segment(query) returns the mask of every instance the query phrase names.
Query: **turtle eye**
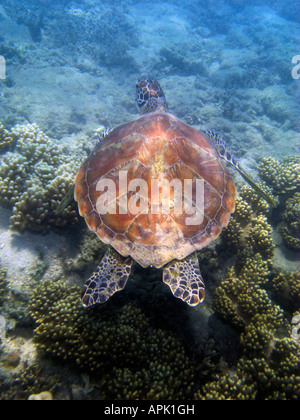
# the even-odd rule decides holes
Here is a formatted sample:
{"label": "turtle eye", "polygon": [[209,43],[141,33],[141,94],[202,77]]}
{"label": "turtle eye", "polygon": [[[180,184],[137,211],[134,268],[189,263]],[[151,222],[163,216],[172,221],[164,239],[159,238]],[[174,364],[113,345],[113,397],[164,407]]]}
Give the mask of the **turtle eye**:
{"label": "turtle eye", "polygon": [[159,91],[156,85],[152,84],[150,85],[149,86],[149,92],[151,97],[155,97],[156,98],[160,96],[159,93]]}
{"label": "turtle eye", "polygon": [[138,80],[136,87],[137,89],[144,88],[146,86],[147,86],[148,83],[146,79],[144,78],[140,78],[142,79]]}

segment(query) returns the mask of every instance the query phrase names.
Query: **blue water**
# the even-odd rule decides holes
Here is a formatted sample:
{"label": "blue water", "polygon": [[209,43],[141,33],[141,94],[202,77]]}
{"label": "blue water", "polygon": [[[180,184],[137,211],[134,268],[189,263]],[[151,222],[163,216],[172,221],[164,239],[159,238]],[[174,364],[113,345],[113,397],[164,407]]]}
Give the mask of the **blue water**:
{"label": "blue water", "polygon": [[[171,112],[186,123],[200,130],[213,130],[221,134],[238,160],[257,182],[261,180],[257,166],[262,158],[272,158],[281,163],[286,156],[299,156],[300,48],[300,1],[286,0],[243,1],[239,0],[107,1],[0,0],[0,122],[9,133],[17,125],[35,124],[65,156],[74,156],[74,168],[93,148],[100,132],[137,118],[138,111],[135,105],[135,83],[140,76],[148,75],[159,80],[167,98]],[[58,399],[118,398],[141,399],[193,399],[197,398],[296,399],[300,397],[299,370],[299,349],[288,350],[296,360],[288,371],[298,388],[291,393],[275,360],[284,362],[284,350],[270,361],[264,352],[254,350],[248,354],[243,347],[244,329],[240,330],[228,320],[217,317],[213,304],[215,290],[225,276],[225,268],[235,265],[238,271],[242,264],[236,250],[230,255],[224,255],[224,242],[205,250],[201,258],[205,274],[212,279],[206,305],[193,311],[182,306],[171,296],[161,292],[160,273],[138,269],[127,293],[98,315],[111,320],[117,343],[126,333],[118,330],[114,323],[120,322],[125,332],[123,306],[130,303],[145,310],[147,332],[163,327],[179,340],[186,352],[192,374],[186,376],[176,367],[179,361],[165,355],[160,347],[157,352],[163,359],[164,372],[175,369],[182,382],[177,387],[167,372],[159,387],[159,362],[150,368],[149,359],[156,351],[145,351],[145,346],[154,346],[151,333],[139,337],[143,351],[135,344],[121,346],[121,351],[133,353],[122,365],[113,358],[106,361],[98,372],[90,371],[86,364],[81,371],[68,353],[64,366],[50,354],[43,361],[29,355],[37,350],[32,337],[36,325],[27,310],[33,290],[44,281],[53,279],[81,285],[95,267],[92,262],[69,271],[63,259],[75,259],[83,250],[76,247],[87,228],[83,225],[52,226],[39,232],[32,221],[16,235],[9,227],[12,215],[23,211],[34,219],[38,217],[30,202],[24,211],[18,208],[18,200],[6,199],[5,181],[11,174],[4,169],[19,153],[23,153],[22,164],[18,163],[23,184],[11,183],[18,194],[58,175],[61,162],[50,170],[45,156],[24,163],[30,154],[30,144],[20,152],[14,142],[2,149],[0,124],[0,228],[0,268],[6,271],[5,298],[1,299],[1,275],[0,280],[0,314],[6,321],[6,338],[0,337],[0,399],[26,399],[32,394],[49,391]],[[299,249],[285,244],[282,234],[282,223],[294,216],[294,230],[299,237],[299,205],[294,204],[293,216],[282,216],[288,199],[295,199],[299,183],[292,191],[281,196],[277,210],[268,214],[267,221],[272,226],[275,249],[268,281],[262,288],[274,305],[279,305],[289,326],[300,309],[300,284],[295,279],[293,307],[288,299],[276,300],[274,291],[270,285],[279,272],[299,273]],[[222,385],[214,394],[208,385],[220,377],[224,382],[224,391],[228,384],[225,376],[231,372],[235,383],[241,372],[237,366],[248,358],[250,363],[259,359],[270,366],[278,377],[277,385],[266,385],[257,371],[239,379],[244,383],[242,392],[222,393]],[[27,392],[25,379],[18,378],[25,367],[32,370],[34,379]],[[21,360],[16,367],[8,366],[8,356],[16,353],[20,355]],[[159,304],[148,305],[146,297],[150,293],[159,295]],[[234,174],[238,191],[245,181]],[[272,353],[274,340],[282,338],[277,331],[268,351]],[[284,337],[297,345],[297,339],[285,333]],[[63,369],[68,369],[69,380],[65,378]],[[118,390],[118,380],[120,388],[128,388],[128,393]],[[230,356],[230,340],[235,348]],[[267,185],[276,189],[276,181]],[[39,381],[38,372],[40,368],[43,378]],[[299,170],[299,160],[292,169]],[[137,340],[132,331],[131,341]],[[31,275],[36,269],[38,278]],[[139,352],[146,353],[145,361]],[[96,314],[89,312],[93,321]],[[139,293],[139,280],[143,285]],[[55,384],[56,374],[60,385]]]}

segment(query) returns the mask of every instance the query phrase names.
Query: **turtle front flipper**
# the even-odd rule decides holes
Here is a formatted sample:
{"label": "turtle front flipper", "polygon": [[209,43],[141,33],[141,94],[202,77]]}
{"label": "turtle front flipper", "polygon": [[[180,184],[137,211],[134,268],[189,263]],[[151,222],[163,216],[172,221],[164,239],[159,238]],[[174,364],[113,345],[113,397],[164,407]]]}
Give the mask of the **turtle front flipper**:
{"label": "turtle front flipper", "polygon": [[267,201],[272,208],[274,206],[274,202],[272,198],[256,184],[240,165],[236,158],[233,155],[228,148],[224,139],[219,135],[213,131],[208,131],[203,132],[212,140],[215,147],[220,157],[225,160],[236,169],[239,173],[245,180],[263,199]]}
{"label": "turtle front flipper", "polygon": [[181,261],[177,261],[175,260],[165,266],[163,274],[163,280],[170,288],[175,297],[179,298],[191,306],[196,306],[204,300],[205,294],[205,286],[200,271],[199,263],[196,252]]}
{"label": "turtle front flipper", "polygon": [[93,274],[86,282],[84,286],[81,298],[84,306],[88,307],[98,303],[105,303],[115,292],[122,290],[125,286],[130,274],[133,260],[130,258],[124,258],[113,249],[110,246],[97,269]]}

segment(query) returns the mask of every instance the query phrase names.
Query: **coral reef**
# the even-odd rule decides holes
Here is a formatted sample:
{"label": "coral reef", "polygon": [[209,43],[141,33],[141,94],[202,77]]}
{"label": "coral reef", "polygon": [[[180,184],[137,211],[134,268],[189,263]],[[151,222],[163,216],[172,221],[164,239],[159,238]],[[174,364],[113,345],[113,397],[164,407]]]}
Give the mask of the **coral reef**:
{"label": "coral reef", "polygon": [[78,298],[79,291],[76,287],[71,288],[59,283],[44,282],[36,291],[31,302],[30,311],[37,324],[35,331],[35,340],[39,349],[46,353],[74,363],[86,372],[92,373],[101,379],[103,387],[103,398],[139,399],[143,398],[152,399],[186,398],[190,395],[189,386],[192,387],[193,369],[184,349],[179,340],[169,332],[159,328],[153,328],[149,320],[140,309],[130,304],[114,310],[97,307],[90,311],[86,311],[81,305]]}
{"label": "coral reef", "polygon": [[[286,338],[280,339],[275,337],[273,332],[268,334],[264,325],[265,320],[263,317],[260,321],[260,329],[249,326],[246,336],[244,355],[237,364],[236,368],[219,375],[215,381],[205,384],[202,389],[195,394],[195,399],[210,400],[228,400],[232,399],[245,400],[282,400],[289,399],[298,400],[300,393],[299,345],[291,338]],[[257,338],[259,343],[264,345],[268,355],[258,352],[255,357],[252,352],[253,349],[250,343],[254,343]],[[272,344],[270,347],[266,346],[267,342]]]}
{"label": "coral reef", "polygon": [[[272,236],[273,229],[269,221],[272,215],[268,206],[249,186],[242,188],[236,207],[236,211],[222,237],[223,241],[237,252],[237,260],[235,265],[227,269],[227,274],[215,291],[214,298],[214,309],[218,315],[240,333],[240,356],[235,368],[229,366],[227,370],[219,373],[217,380],[206,383],[194,396],[200,399],[298,399],[300,395],[300,347],[291,336],[291,328],[289,320],[294,310],[298,309],[300,304],[300,293],[299,272],[278,273],[272,272],[272,259],[274,248]],[[284,202],[291,192],[295,191],[299,185],[297,168],[298,160],[293,158],[285,158],[282,164],[272,159],[264,159],[260,166],[260,172],[280,199],[280,203]],[[292,218],[288,214],[295,209],[295,202],[298,198],[297,194],[286,204],[286,221],[290,220],[295,221],[296,217]]]}
{"label": "coral reef", "polygon": [[[221,237],[223,243],[227,249],[238,252],[240,258],[243,256],[250,256],[259,252],[266,260],[271,260],[275,248],[272,239],[273,228],[267,220],[267,216],[270,210],[270,205],[247,185],[241,188],[239,196],[236,201],[236,209],[231,219],[227,228],[223,232]],[[273,197],[275,202],[277,198]]]}
{"label": "coral reef", "polygon": [[0,268],[0,306],[2,306],[3,305],[8,291],[7,290],[6,272],[7,271]]}
{"label": "coral reef", "polygon": [[0,171],[0,201],[8,206],[13,206],[13,214],[11,218],[11,228],[20,231],[27,229],[46,232],[53,228],[75,223],[79,220],[75,204],[71,204],[58,216],[55,212],[58,205],[72,186],[77,166],[75,157],[71,159],[60,146],[52,141],[34,124],[22,125],[17,125],[11,131],[10,135],[16,144],[14,153],[9,152],[4,155]]}
{"label": "coral reef", "polygon": [[[274,227],[280,226],[280,232],[287,246],[292,249],[296,250],[300,249],[300,177],[300,158],[297,156],[290,156],[278,161],[273,158],[266,158],[262,159],[258,167],[260,174],[268,185],[260,184],[263,189],[273,199],[273,209],[270,208],[269,204],[248,186],[244,186],[241,190],[236,205],[236,210],[228,226],[224,231],[223,238],[229,246],[236,251],[244,246],[246,237],[249,245],[260,252],[265,254],[264,257],[271,258],[274,250],[274,245],[272,245],[272,232]],[[272,210],[276,208],[276,217],[272,219]]]}
{"label": "coral reef", "polygon": [[[299,344],[291,336],[290,318],[299,307],[299,273],[277,273],[273,271],[272,260],[275,246],[273,241],[272,214],[270,206],[249,187],[244,185],[237,200],[236,210],[221,240],[227,245],[219,248],[225,254],[230,250],[236,253],[236,264],[228,268],[227,273],[214,292],[213,307],[215,314],[239,334],[236,363],[224,369],[217,369],[222,357],[222,351],[216,357],[217,345],[203,363],[195,353],[192,363],[178,337],[161,328],[157,328],[139,307],[131,304],[111,308],[99,307],[87,311],[80,307],[77,288],[57,283],[44,282],[35,292],[29,309],[36,322],[35,340],[41,352],[75,363],[83,372],[88,372],[95,378],[101,377],[101,386],[97,396],[103,398],[132,399],[149,398],[187,398],[192,397],[202,399],[299,399],[300,383]],[[96,258],[102,250],[97,240],[93,241],[90,233],[82,240],[80,256],[70,263],[69,270],[82,270]],[[267,193],[272,196],[271,187],[263,186]],[[284,191],[291,190],[283,183]],[[277,197],[273,196],[274,203],[279,203]],[[286,182],[291,187],[290,177]]]}
{"label": "coral reef", "polygon": [[[273,209],[248,186],[241,189],[235,213],[219,241],[201,252],[203,276],[207,284],[207,300],[198,310],[182,309],[169,294],[160,294],[161,275],[150,269],[136,269],[126,292],[108,305],[87,310],[80,308],[79,291],[69,283],[81,282],[103,253],[102,244],[94,233],[81,234],[75,227],[68,235],[79,248],[78,256],[64,263],[65,273],[56,271],[55,257],[47,275],[51,282],[42,283],[47,263],[23,271],[27,290],[10,288],[13,283],[20,284],[17,274],[7,274],[0,268],[0,324],[4,322],[7,348],[0,346],[0,399],[41,399],[45,391],[54,398],[122,398],[279,399],[299,399],[299,336],[290,333],[297,331],[295,317],[299,316],[299,272],[284,272],[296,260],[299,247],[299,157],[292,157],[280,161],[269,157],[260,162],[259,172],[275,202]],[[170,108],[176,115],[201,129],[213,128],[225,134],[237,156],[253,159],[269,153],[279,156],[297,151],[295,140],[299,116],[294,101],[295,82],[291,76],[291,61],[298,46],[296,0],[268,0],[261,2],[219,1],[217,9],[214,2],[149,2],[80,0],[56,2],[52,0],[2,0],[0,14],[0,53],[7,61],[7,78],[1,82],[1,120],[9,127],[18,122],[35,121],[48,133],[71,143],[82,128],[88,134],[96,123],[113,125],[136,116],[133,100],[129,103],[138,69],[161,78],[170,100]],[[0,125],[0,202],[13,209],[10,226],[19,231],[26,229],[44,232],[77,222],[77,209],[71,205],[59,216],[54,215],[57,204],[72,185],[77,159],[71,162],[67,152],[32,124],[7,131]],[[34,321],[20,313],[27,310],[28,293],[39,284],[30,306],[35,323],[36,346],[48,357],[34,354],[36,349],[31,340]],[[18,344],[21,335],[24,341],[32,344],[32,359],[26,356]],[[184,347],[179,335],[168,332],[168,326],[173,324],[185,331]],[[58,251],[69,258],[75,247]],[[10,251],[0,243],[3,260]],[[13,245],[26,245],[22,235]],[[13,263],[7,273],[16,272]],[[230,355],[225,352],[227,341]],[[59,276],[64,283],[56,283]]]}
{"label": "coral reef", "polygon": [[246,326],[249,318],[257,313],[258,308],[263,309],[265,305],[269,303],[266,292],[260,289],[260,285],[267,281],[269,273],[268,266],[261,258],[259,254],[256,254],[257,262],[255,265],[253,259],[249,258],[246,264],[241,271],[238,277],[233,266],[228,270],[226,276],[219,287],[217,287],[214,297],[214,307],[217,313],[221,314],[223,318],[237,328],[242,329]]}
{"label": "coral reef", "polygon": [[12,144],[14,139],[13,138],[9,132],[9,131],[4,129],[4,127],[0,122],[0,153],[7,150]]}
{"label": "coral reef", "polygon": [[[10,375],[1,375],[2,372],[0,367],[0,375],[2,380],[1,385],[1,389],[0,400],[51,400],[50,395],[53,400],[53,395],[63,388],[63,379],[47,366],[42,368],[39,363],[26,363],[21,365],[20,369],[17,371],[10,372]],[[75,380],[70,370],[67,374],[70,381]],[[67,391],[63,391],[63,399],[69,399]],[[66,383],[66,372],[63,372],[65,381]]]}
{"label": "coral reef", "polygon": [[283,215],[283,221],[284,225],[281,230],[281,233],[285,242],[288,247],[293,249],[300,250],[300,193],[296,192],[293,196],[286,201],[285,209]]}
{"label": "coral reef", "polygon": [[280,162],[273,158],[263,158],[260,163],[258,167],[259,172],[262,178],[274,189],[277,194],[281,195],[285,195],[295,191],[300,187],[300,156],[290,156],[285,158]]}
{"label": "coral reef", "polygon": [[280,207],[285,209],[284,210],[281,216],[282,221],[281,232],[283,238],[288,248],[299,250],[300,248],[300,241],[299,237],[300,233],[300,156],[289,156],[280,161],[273,158],[266,158],[262,159],[258,167],[259,172],[262,177],[280,198]]}
{"label": "coral reef", "polygon": [[279,306],[287,308],[291,311],[296,310],[300,308],[300,272],[296,272],[284,273],[281,272],[276,274],[272,280],[270,286],[276,300],[281,305]]}
{"label": "coral reef", "polygon": [[95,233],[87,229],[82,232],[82,236],[79,242],[79,249],[76,258],[64,259],[64,266],[66,271],[74,271],[83,272],[88,268],[92,269],[96,262],[100,261],[104,254],[107,246],[101,241]]}
{"label": "coral reef", "polygon": [[[27,26],[32,38],[34,42],[40,42],[42,36],[41,32],[42,26],[42,10],[31,0],[27,1],[25,7],[20,7],[18,4],[11,0],[4,0],[3,5],[10,16],[20,24],[23,24]],[[50,6],[49,1],[44,1],[45,5],[41,8],[45,10]]]}
{"label": "coral reef", "polygon": [[[299,342],[291,336],[291,320],[299,308],[300,302],[299,272],[283,273],[274,271],[272,259],[274,253],[272,208],[248,186],[244,186],[236,203],[236,210],[221,237],[221,246],[214,249],[214,256],[235,255],[234,262],[216,288],[212,287],[214,316],[222,323],[213,331],[209,349],[202,342],[199,347],[167,329],[173,315],[168,311],[168,324],[165,315],[160,315],[160,323],[151,313],[161,314],[162,307],[146,299],[146,289],[142,289],[139,297],[127,304],[122,303],[122,298],[109,306],[99,306],[87,310],[81,306],[79,288],[62,282],[43,281],[34,292],[29,307],[30,313],[35,322],[34,339],[37,349],[51,360],[64,360],[70,369],[90,375],[94,385],[89,382],[82,389],[77,379],[71,387],[73,398],[130,399],[298,399],[300,394]],[[0,176],[3,202],[14,206],[11,225],[20,230],[27,228],[42,231],[77,220],[77,212],[69,219],[69,208],[61,221],[54,215],[57,204],[72,184],[74,169],[60,148],[33,125],[15,127],[11,132],[15,142],[15,153],[7,152],[4,156]],[[293,234],[297,216],[298,187],[293,159],[286,159],[281,180],[281,191],[275,188],[270,178],[264,177],[269,185],[261,185],[273,198],[274,204],[284,209],[282,218]],[[88,232],[81,239],[79,255],[65,264],[66,272],[83,272],[98,259],[105,249],[94,233]],[[25,398],[48,391],[55,397],[55,389],[62,379],[52,377],[52,387],[36,378],[29,371],[18,379],[18,392]],[[234,348],[235,358],[233,362],[227,359],[217,338],[225,326],[238,337],[238,345]],[[0,283],[0,301],[5,302],[6,284],[4,271]],[[9,386],[4,384],[4,395],[10,395]],[[189,343],[188,352],[183,343]]]}
{"label": "coral reef", "polygon": [[[68,4],[57,4],[47,0],[38,5],[33,0],[26,0],[22,6],[14,0],[3,0],[3,6],[7,14],[15,21],[28,27],[32,39],[36,44],[44,41],[48,46],[58,49],[64,48],[65,52],[65,60],[69,59],[75,66],[77,62],[79,68],[83,61],[77,57],[83,51],[85,57],[91,57],[110,67],[122,67],[128,71],[134,72],[137,68],[135,61],[127,51],[138,42],[136,32],[127,18],[126,7],[121,4],[117,7],[102,2],[87,8],[81,4],[77,7],[74,3]],[[115,33],[122,33],[116,43]]]}
{"label": "coral reef", "polygon": [[[228,271],[226,277],[216,289],[214,300],[214,306],[217,313],[235,328],[241,332],[240,338],[241,354],[235,369],[226,371],[219,375],[218,379],[204,385],[202,389],[196,393],[195,398],[207,399],[298,399],[300,394],[300,347],[291,336],[291,327],[285,313],[281,307],[273,303],[264,287],[269,281],[269,272],[265,263],[262,258],[258,258],[260,264],[253,264],[253,259],[250,260],[251,266],[256,268],[243,267],[238,276],[232,266]],[[294,303],[295,307],[299,307],[299,296],[300,292],[299,273],[293,273],[286,277],[279,275],[273,282],[273,288],[280,296],[285,289],[288,301]],[[293,311],[293,307],[289,305],[289,310]]]}

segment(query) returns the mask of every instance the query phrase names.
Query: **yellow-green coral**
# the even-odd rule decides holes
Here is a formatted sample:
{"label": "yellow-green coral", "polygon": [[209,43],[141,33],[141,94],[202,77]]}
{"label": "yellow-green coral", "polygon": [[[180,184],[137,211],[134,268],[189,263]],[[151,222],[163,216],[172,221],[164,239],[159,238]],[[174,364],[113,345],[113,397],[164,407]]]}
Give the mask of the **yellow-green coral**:
{"label": "yellow-green coral", "polygon": [[[57,372],[53,369],[49,369],[42,367],[40,361],[37,361],[33,363],[26,363],[22,364],[22,368],[12,374],[12,377],[9,381],[7,377],[1,383],[1,400],[27,400],[31,395],[43,393],[45,392],[54,394],[57,389],[63,390],[65,378]],[[69,392],[66,396],[68,399]]]}
{"label": "yellow-green coral", "polygon": [[4,156],[0,170],[0,201],[9,206],[13,207],[13,214],[11,218],[11,227],[20,231],[26,229],[47,232],[50,228],[78,222],[78,217],[75,202],[68,206],[63,213],[57,216],[55,212],[58,205],[73,184],[73,180],[78,166],[76,158],[71,158],[65,155],[63,148],[51,140],[33,124],[29,124],[22,126],[18,125],[10,131],[16,142],[15,153],[9,152]]}
{"label": "yellow-green coral", "polygon": [[246,281],[249,284],[255,284],[261,286],[265,285],[268,280],[270,273],[269,265],[269,261],[264,259],[260,253],[255,254],[250,256],[246,258],[243,262],[242,268],[239,269],[239,278]]}
{"label": "yellow-green coral", "polygon": [[270,306],[271,304],[266,292],[259,287],[268,280],[269,271],[267,263],[263,261],[259,254],[252,258],[248,258],[239,275],[236,274],[234,267],[228,269],[226,277],[216,289],[214,297],[214,309],[225,319],[237,328],[244,328],[254,314],[261,310]]}
{"label": "yellow-green coral", "polygon": [[28,170],[28,166],[26,162],[26,158],[20,155],[16,155],[9,152],[4,157],[1,163],[0,172],[0,201],[5,204],[9,206],[13,206],[18,200],[23,191],[26,180],[26,173]]}
{"label": "yellow-green coral", "polygon": [[241,331],[240,342],[242,353],[234,371],[222,372],[216,380],[208,383],[195,394],[195,398],[204,399],[298,399],[300,394],[300,346],[291,336],[291,327],[282,308],[274,303],[271,297],[291,311],[300,306],[299,273],[292,273],[273,275],[270,270],[272,266],[271,262],[274,246],[272,239],[272,228],[266,217],[266,212],[256,199],[252,201],[251,191],[246,187],[242,195],[245,200],[260,211],[251,213],[250,208],[238,200],[236,212],[233,216],[233,221],[229,225],[230,231],[226,234],[235,243],[238,257],[236,267],[229,268],[225,278],[216,289],[214,297],[214,307],[217,314],[234,327]]}
{"label": "yellow-green coral", "polygon": [[53,167],[63,163],[64,161],[62,154],[62,147],[61,147],[50,140],[48,136],[40,130],[36,124],[29,124],[25,125],[17,125],[10,130],[16,141],[16,152],[25,157],[27,162],[32,166],[38,163],[42,164],[45,163]]}
{"label": "yellow-green coral", "polygon": [[89,311],[82,307],[79,298],[79,291],[77,287],[67,287],[60,283],[46,282],[38,287],[32,299],[30,306],[31,313],[37,324],[35,331],[35,341],[39,349],[48,354],[72,362],[85,371],[100,377],[104,385],[102,398],[187,398],[189,394],[188,387],[192,386],[193,370],[190,362],[178,338],[159,328],[154,328],[140,309],[130,304],[118,309],[109,308],[98,306]]}
{"label": "yellow-green coral", "polygon": [[269,212],[269,205],[249,187],[246,186],[241,189],[241,196],[236,199],[236,209],[229,223],[228,227],[224,229],[221,237],[225,247],[239,252],[239,257],[248,257],[260,253],[266,259],[270,261],[273,255],[275,246],[272,239],[273,229],[269,223],[265,214]]}
{"label": "yellow-green coral", "polygon": [[291,310],[300,308],[300,272],[293,272],[289,273],[279,273],[272,279],[271,284],[271,289],[275,295],[277,301],[283,306],[287,307]]}
{"label": "yellow-green coral", "polygon": [[282,216],[283,225],[281,228],[281,234],[287,246],[293,249],[300,249],[300,195],[299,191],[300,185],[300,156],[289,156],[280,161],[278,161],[273,158],[263,158],[258,168],[261,176],[273,189],[281,198],[281,207],[286,206]]}
{"label": "yellow-green coral", "polygon": [[8,149],[12,146],[14,139],[12,135],[8,130],[4,129],[4,127],[0,122],[0,153]]}
{"label": "yellow-green coral", "polygon": [[294,191],[300,187],[300,156],[291,156],[285,158],[280,162],[273,158],[263,158],[260,163],[258,169],[260,174],[265,181],[280,195],[289,193]]}
{"label": "yellow-green coral", "polygon": [[19,201],[15,204],[10,222],[12,228],[21,231],[27,228],[32,230],[45,232],[52,227],[61,227],[70,224],[78,223],[79,219],[75,203],[68,206],[61,214],[57,215],[55,212],[59,203],[64,197],[73,183],[73,171],[72,164],[63,164],[58,169],[56,173],[56,177],[45,184],[39,182],[40,178],[36,180],[35,184],[27,189],[21,196]]}
{"label": "yellow-green coral", "polygon": [[228,269],[226,276],[215,290],[214,299],[214,309],[221,318],[240,332],[241,353],[235,367],[221,372],[216,380],[208,382],[196,392],[195,398],[204,399],[300,399],[300,344],[291,335],[292,329],[289,320],[294,316],[293,312],[300,307],[300,292],[299,273],[272,273],[272,260],[274,249],[272,224],[281,223],[281,209],[285,207],[283,215],[284,227],[281,226],[281,233],[289,246],[296,248],[299,235],[299,197],[300,157],[288,157],[279,162],[272,158],[263,159],[259,167],[260,174],[272,189],[268,191],[268,195],[275,193],[280,199],[274,197],[274,206],[279,204],[278,209],[272,212],[267,203],[262,199],[248,186],[243,187],[237,200],[236,210],[227,228],[222,235],[223,243],[230,246],[237,254],[236,264]]}
{"label": "yellow-green coral", "polygon": [[280,229],[285,242],[288,247],[299,250],[300,248],[300,193],[296,192],[291,198],[286,201],[286,206],[283,214],[283,218],[284,226]]}
{"label": "yellow-green coral", "polygon": [[[264,215],[268,215],[270,210],[270,204],[263,198],[255,191],[249,185],[245,185],[240,189],[239,195],[243,201],[248,204],[256,215],[263,213]],[[279,202],[278,197],[275,195],[270,187],[264,183],[258,183],[259,187],[269,196],[273,203],[273,207],[277,206]]]}
{"label": "yellow-green coral", "polygon": [[[244,225],[250,222],[254,211],[251,206],[243,195],[239,195],[236,199],[236,207],[234,215],[234,219],[240,223]],[[243,187],[241,192],[243,193],[245,191],[245,187]],[[254,191],[252,190],[252,191],[254,195]]]}
{"label": "yellow-green coral", "polygon": [[254,253],[258,252],[266,259],[270,259],[273,255],[275,247],[273,243],[272,234],[273,234],[273,230],[271,226],[268,222],[266,216],[260,215],[253,220],[249,236],[249,244],[252,246]]}
{"label": "yellow-green coral", "polygon": [[300,393],[300,357],[299,347],[294,339],[288,338],[272,338],[272,334],[266,334],[262,324],[262,332],[254,330],[253,340],[257,339],[265,341],[267,348],[270,337],[272,346],[268,348],[268,355],[258,352],[255,357],[252,352],[246,353],[250,349],[245,349],[245,353],[238,362],[234,370],[229,369],[218,376],[215,380],[204,385],[195,395],[195,399],[208,400],[229,400],[233,399],[244,400],[298,400]]}
{"label": "yellow-green coral", "polygon": [[[214,303],[215,310],[228,322],[241,330],[240,342],[242,353],[236,368],[233,372],[222,372],[217,380],[206,384],[195,395],[196,399],[298,399],[300,391],[300,347],[291,336],[291,328],[283,310],[279,306],[274,304],[268,295],[267,291],[262,288],[268,279],[267,267],[263,268],[263,260],[261,260],[261,268],[254,270],[243,268],[238,276],[233,268],[229,269],[227,275],[215,292]],[[290,282],[296,289],[291,291],[292,299],[299,299],[299,289],[295,280]],[[280,284],[279,289],[286,286]]]}
{"label": "yellow-green coral", "polygon": [[212,382],[207,383],[200,389],[195,393],[194,398],[197,400],[255,400],[257,392],[256,389],[256,384],[249,377],[245,376],[243,371],[238,369],[233,370],[229,370],[223,374],[218,375],[216,380]]}

